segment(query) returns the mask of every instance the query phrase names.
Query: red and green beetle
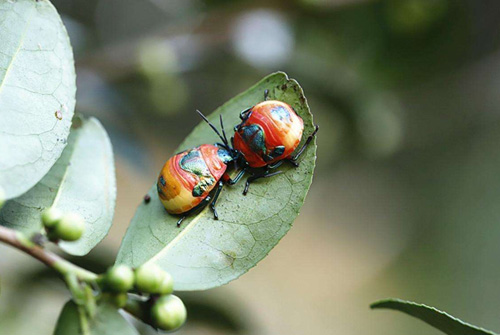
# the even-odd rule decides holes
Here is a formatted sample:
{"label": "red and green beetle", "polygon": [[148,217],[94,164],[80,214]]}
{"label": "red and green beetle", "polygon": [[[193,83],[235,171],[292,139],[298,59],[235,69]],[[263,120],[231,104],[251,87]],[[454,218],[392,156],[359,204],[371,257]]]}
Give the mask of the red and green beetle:
{"label": "red and green beetle", "polygon": [[[230,144],[226,136],[223,123],[220,116],[222,135],[218,130],[202,113],[198,111],[200,115],[218,135],[222,142],[213,145],[204,144],[174,155],[165,163],[158,178],[157,187],[160,199],[169,214],[183,214],[177,223],[178,227],[188,214],[200,210],[209,204],[215,219],[219,219],[215,206],[216,202],[225,183],[231,185],[237,183],[247,171],[252,175],[247,179],[243,194],[247,194],[250,183],[258,179],[277,175],[283,171],[271,172],[285,161],[290,162],[293,166],[298,167],[298,159],[305,150],[316,134],[318,130],[317,126],[294,156],[293,154],[301,141],[304,127],[303,121],[296,113],[291,106],[281,101],[273,100],[267,100],[268,90],[264,93],[265,100],[240,113],[241,123],[234,127],[235,132]],[[235,168],[240,170],[232,180],[226,170],[230,163],[234,163]]]}

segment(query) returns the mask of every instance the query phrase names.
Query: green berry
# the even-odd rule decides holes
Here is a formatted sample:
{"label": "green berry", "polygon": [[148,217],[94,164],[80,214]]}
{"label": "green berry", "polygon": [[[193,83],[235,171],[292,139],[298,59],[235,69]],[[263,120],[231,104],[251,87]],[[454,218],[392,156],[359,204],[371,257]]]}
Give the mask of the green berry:
{"label": "green berry", "polygon": [[145,264],[136,269],[135,274],[135,282],[136,288],[140,291],[144,293],[159,294],[162,283],[165,277],[165,272],[155,264]]}
{"label": "green berry", "polygon": [[182,326],[186,319],[187,313],[186,309],[182,301],[177,297],[173,295],[167,295],[159,298],[154,305],[151,310],[151,319],[154,326],[162,330],[169,331],[175,330]]}
{"label": "green berry", "polygon": [[41,219],[43,224],[46,228],[50,229],[54,227],[58,224],[62,217],[62,212],[58,209],[54,207],[49,207],[43,211],[41,215]]}
{"label": "green berry", "polygon": [[79,239],[82,235],[84,231],[85,227],[85,223],[82,217],[75,213],[68,213],[63,216],[54,228],[54,235],[59,239],[66,241],[75,241]]}
{"label": "green berry", "polygon": [[104,282],[105,288],[111,291],[116,292],[127,292],[133,288],[134,282],[134,274],[131,268],[125,265],[116,265],[109,269],[106,274],[104,278]]}
{"label": "green berry", "polygon": [[161,295],[167,295],[172,293],[173,291],[174,282],[172,277],[169,273],[165,272],[164,273],[164,277],[161,283],[160,284],[158,293]]}

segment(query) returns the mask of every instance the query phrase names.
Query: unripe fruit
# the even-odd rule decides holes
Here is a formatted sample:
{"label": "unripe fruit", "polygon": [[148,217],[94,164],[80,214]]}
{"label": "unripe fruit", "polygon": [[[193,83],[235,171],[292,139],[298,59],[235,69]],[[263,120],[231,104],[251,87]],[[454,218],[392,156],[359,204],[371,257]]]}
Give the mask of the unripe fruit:
{"label": "unripe fruit", "polygon": [[135,282],[136,288],[140,291],[144,293],[149,293],[156,294],[160,293],[160,288],[165,277],[165,272],[155,264],[144,264],[135,270]]}
{"label": "unripe fruit", "polygon": [[132,289],[134,284],[134,274],[131,268],[125,265],[116,265],[109,269],[106,274],[104,278],[104,287],[109,290],[113,292],[126,292]]}
{"label": "unripe fruit", "polygon": [[159,298],[154,305],[151,310],[151,319],[154,326],[162,330],[169,331],[177,329],[182,326],[186,319],[187,313],[186,309],[182,301],[177,297],[173,295],[167,295]]}
{"label": "unripe fruit", "polygon": [[50,229],[54,227],[58,224],[62,217],[62,212],[58,209],[54,207],[51,207],[44,210],[41,215],[41,219],[43,224],[46,228]]}
{"label": "unripe fruit", "polygon": [[159,292],[157,292],[161,295],[167,295],[172,293],[173,291],[174,282],[172,277],[169,273],[165,272],[163,272],[164,277],[161,283],[160,282]]}
{"label": "unripe fruit", "polygon": [[69,213],[64,215],[54,228],[54,235],[59,239],[66,241],[75,241],[79,239],[82,235],[84,231],[85,227],[85,223],[82,217],[75,213]]}

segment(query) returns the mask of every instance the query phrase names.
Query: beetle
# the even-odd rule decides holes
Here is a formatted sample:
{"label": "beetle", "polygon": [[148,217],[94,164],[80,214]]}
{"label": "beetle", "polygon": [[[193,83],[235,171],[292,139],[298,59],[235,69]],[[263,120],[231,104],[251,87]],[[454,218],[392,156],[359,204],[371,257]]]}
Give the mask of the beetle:
{"label": "beetle", "polygon": [[[235,132],[230,144],[227,138],[223,123],[222,116],[220,116],[221,133],[200,111],[196,111],[221,139],[222,143],[210,144],[204,144],[179,153],[170,158],[163,167],[158,178],[157,189],[161,201],[169,214],[183,214],[177,223],[178,227],[190,213],[198,211],[209,205],[217,221],[218,217],[215,205],[225,183],[231,185],[236,184],[248,170],[252,174],[246,182],[243,194],[247,194],[250,183],[258,179],[270,177],[282,173],[282,171],[270,172],[286,161],[290,162],[294,167],[299,167],[297,160],[312,140],[318,130],[318,126],[293,157],[292,154],[298,146],[302,138],[303,126],[303,121],[288,104],[275,100],[268,100],[268,90],[264,94],[264,101],[240,113],[241,123],[234,128]],[[235,167],[239,172],[232,180],[227,172],[229,163],[234,163]]]}
{"label": "beetle", "polygon": [[[202,209],[209,204],[216,220],[218,216],[215,205],[224,184],[221,176],[226,175],[224,180],[228,183],[236,183],[226,174],[227,164],[234,160],[234,155],[226,145],[217,145],[204,144],[179,153],[170,158],[163,167],[158,178],[157,189],[160,200],[169,214],[184,214],[177,223],[178,227],[186,217],[188,213],[195,212]],[[210,193],[215,189],[212,200]]]}
{"label": "beetle", "polygon": [[299,166],[298,160],[317,133],[319,127],[315,125],[315,129],[295,155],[291,155],[297,148],[302,138],[304,126],[303,121],[297,114],[291,106],[284,102],[276,100],[268,100],[269,90],[264,90],[264,101],[244,110],[240,114],[241,123],[234,127],[235,133],[231,140],[234,150],[242,155],[243,159],[242,170],[251,170],[252,176],[247,179],[243,194],[247,194],[250,183],[258,179],[270,177],[282,173],[282,171],[270,172],[286,161],[295,167]]}

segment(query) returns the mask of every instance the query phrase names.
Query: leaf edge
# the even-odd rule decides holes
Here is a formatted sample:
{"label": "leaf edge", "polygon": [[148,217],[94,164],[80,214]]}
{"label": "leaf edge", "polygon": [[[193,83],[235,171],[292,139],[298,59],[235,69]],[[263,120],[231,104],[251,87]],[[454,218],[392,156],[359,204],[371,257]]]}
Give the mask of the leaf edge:
{"label": "leaf edge", "polygon": [[443,332],[445,332],[442,329],[438,328],[424,319],[417,316],[413,315],[409,312],[399,307],[406,306],[414,307],[420,309],[428,310],[435,313],[445,317],[449,319],[453,322],[457,322],[462,326],[470,328],[488,335],[499,335],[499,334],[481,327],[476,326],[461,320],[459,318],[455,317],[444,311],[442,311],[434,307],[414,302],[396,298],[386,298],[388,299],[383,299],[370,304],[370,309],[388,309],[397,311],[401,312],[418,319]]}

